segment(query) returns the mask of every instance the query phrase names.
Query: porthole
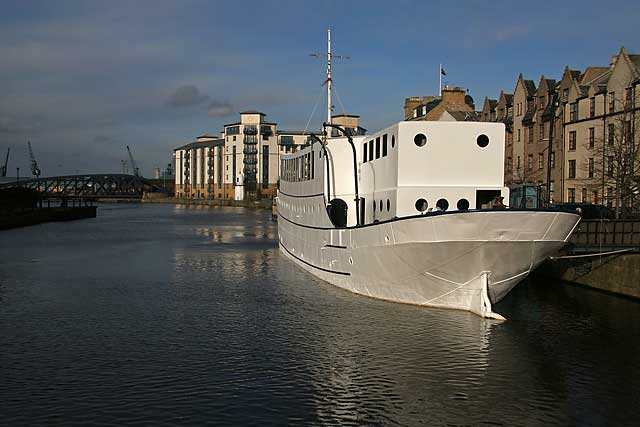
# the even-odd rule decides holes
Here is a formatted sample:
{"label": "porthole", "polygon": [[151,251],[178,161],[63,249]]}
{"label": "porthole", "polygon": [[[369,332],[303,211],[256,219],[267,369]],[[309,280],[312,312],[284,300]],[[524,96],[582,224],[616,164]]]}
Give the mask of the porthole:
{"label": "porthole", "polygon": [[419,147],[423,147],[427,143],[427,139],[426,135],[422,134],[423,133],[419,133],[415,135],[414,139],[414,143]]}
{"label": "porthole", "polygon": [[379,209],[381,213],[383,210],[383,202],[381,199],[379,202]]}
{"label": "porthole", "polygon": [[457,209],[460,210],[465,211],[469,209],[469,202],[467,199],[461,198],[463,199],[458,200],[457,205]]}
{"label": "porthole", "polygon": [[442,211],[446,211],[448,209],[449,205],[448,201],[445,199],[439,199],[436,204],[436,208],[437,208]]}
{"label": "porthole", "polygon": [[487,147],[489,143],[489,139],[487,135],[483,134],[482,134],[477,137],[477,145],[482,148],[483,148]]}
{"label": "porthole", "polygon": [[391,140],[391,144],[392,148],[395,147],[395,135],[392,135]]}
{"label": "porthole", "polygon": [[391,207],[390,202],[390,201],[391,200],[387,199],[387,210],[389,213],[390,209],[390,205]]}
{"label": "porthole", "polygon": [[428,207],[428,204],[426,200],[421,198],[415,202],[415,207],[417,211],[422,212],[426,211]]}

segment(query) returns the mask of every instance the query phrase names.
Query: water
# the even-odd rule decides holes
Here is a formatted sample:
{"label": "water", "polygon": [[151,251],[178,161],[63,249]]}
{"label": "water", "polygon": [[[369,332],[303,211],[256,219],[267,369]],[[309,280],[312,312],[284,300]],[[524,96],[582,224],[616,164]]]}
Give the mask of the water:
{"label": "water", "polygon": [[503,323],[484,320],[465,312],[414,307],[360,297],[325,284],[284,259],[277,250],[277,225],[269,220],[270,212],[233,208],[191,208],[167,205],[100,206],[97,219],[52,224],[0,232],[0,425],[448,425],[497,425],[512,426],[561,425],[637,425],[640,414],[640,303],[591,290],[535,279],[519,285],[495,310],[510,319]]}

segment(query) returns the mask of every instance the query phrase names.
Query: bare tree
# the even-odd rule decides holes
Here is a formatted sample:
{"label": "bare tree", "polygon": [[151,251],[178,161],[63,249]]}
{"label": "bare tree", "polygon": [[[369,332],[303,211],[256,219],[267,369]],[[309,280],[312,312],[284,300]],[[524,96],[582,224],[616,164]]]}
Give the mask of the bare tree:
{"label": "bare tree", "polygon": [[640,144],[636,137],[636,130],[640,122],[640,116],[634,103],[635,94],[631,87],[622,98],[608,98],[608,104],[614,107],[614,112],[607,115],[604,124],[604,130],[599,126],[599,136],[594,137],[593,147],[591,141],[584,142],[592,156],[587,164],[581,166],[592,178],[585,182],[592,190],[602,190],[602,198],[607,204],[616,208],[616,218],[627,217],[633,212],[637,212],[640,207]]}

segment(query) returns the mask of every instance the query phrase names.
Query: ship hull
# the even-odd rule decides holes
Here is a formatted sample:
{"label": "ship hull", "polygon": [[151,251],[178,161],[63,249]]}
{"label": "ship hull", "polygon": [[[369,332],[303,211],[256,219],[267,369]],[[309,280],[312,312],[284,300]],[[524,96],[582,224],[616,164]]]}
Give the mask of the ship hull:
{"label": "ship hull", "polygon": [[466,310],[485,317],[503,318],[491,308],[543,261],[563,246],[579,220],[579,216],[563,212],[494,210],[490,211],[459,212],[395,220],[356,228],[332,229],[304,226],[288,218],[279,217],[280,248],[283,254],[311,273],[332,284],[355,293],[389,301],[427,306]]}

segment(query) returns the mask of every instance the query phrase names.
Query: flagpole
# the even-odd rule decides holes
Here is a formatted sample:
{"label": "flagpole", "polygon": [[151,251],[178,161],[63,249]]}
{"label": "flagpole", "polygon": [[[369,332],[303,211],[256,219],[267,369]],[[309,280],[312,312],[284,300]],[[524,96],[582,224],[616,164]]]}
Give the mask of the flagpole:
{"label": "flagpole", "polygon": [[439,64],[439,95],[437,96],[441,97],[442,85],[442,64]]}

